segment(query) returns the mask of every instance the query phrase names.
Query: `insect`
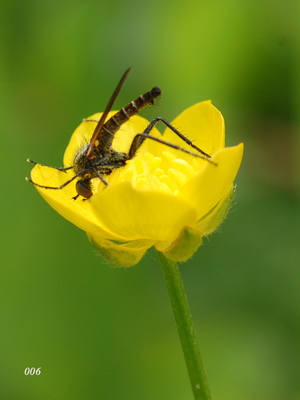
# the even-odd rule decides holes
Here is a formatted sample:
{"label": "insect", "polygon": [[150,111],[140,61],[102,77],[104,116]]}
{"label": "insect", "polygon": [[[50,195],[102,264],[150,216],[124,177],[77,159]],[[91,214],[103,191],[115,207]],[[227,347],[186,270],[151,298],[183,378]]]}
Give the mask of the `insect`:
{"label": "insect", "polygon": [[[153,105],[155,101],[161,94],[161,90],[156,87],[142,95],[124,107],[113,116],[106,121],[107,116],[111,109],[131,69],[130,67],[123,75],[111,97],[100,119],[97,123],[90,142],[83,146],[75,155],[73,161],[73,165],[66,167],[50,167],[57,170],[62,171],[73,169],[75,175],[60,186],[49,186],[41,185],[28,178],[25,179],[37,186],[45,189],[60,190],[72,182],[77,179],[76,186],[77,195],[73,199],[75,200],[80,196],[86,199],[90,198],[93,194],[91,184],[91,179],[98,178],[107,186],[109,185],[104,176],[111,174],[113,170],[125,166],[127,161],[132,159],[135,156],[145,139],[154,140],[167,146],[206,160],[214,164],[209,155],[195,145],[186,137],[164,119],[160,117],[153,119],[143,132],[138,134],[134,137],[128,152],[118,152],[112,148],[112,144],[115,134],[124,123],[146,106]],[[184,148],[150,135],[151,130],[160,121],[163,123],[192,148],[197,152],[190,151]],[[43,165],[29,159],[26,161],[36,164]],[[84,120],[88,122],[92,120]]]}

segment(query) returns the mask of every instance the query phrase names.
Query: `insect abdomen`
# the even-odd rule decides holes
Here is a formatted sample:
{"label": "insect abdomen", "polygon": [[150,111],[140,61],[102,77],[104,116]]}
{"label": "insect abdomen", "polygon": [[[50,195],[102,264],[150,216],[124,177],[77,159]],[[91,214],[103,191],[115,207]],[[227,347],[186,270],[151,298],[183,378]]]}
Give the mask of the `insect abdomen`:
{"label": "insect abdomen", "polygon": [[132,101],[126,106],[119,111],[104,124],[98,137],[99,141],[99,145],[103,150],[111,146],[114,135],[119,129],[121,125],[128,121],[131,117],[138,113],[140,110],[149,105],[153,105],[155,99],[161,95],[161,91],[158,87],[154,87],[151,91],[139,96],[136,100]]}

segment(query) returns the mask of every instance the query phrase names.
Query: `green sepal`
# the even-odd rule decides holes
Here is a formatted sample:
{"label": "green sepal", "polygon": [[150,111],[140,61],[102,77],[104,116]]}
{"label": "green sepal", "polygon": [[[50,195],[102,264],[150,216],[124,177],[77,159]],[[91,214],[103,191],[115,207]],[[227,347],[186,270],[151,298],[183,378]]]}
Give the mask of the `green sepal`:
{"label": "green sepal", "polygon": [[129,267],[134,265],[138,263],[149,248],[152,247],[155,242],[148,240],[137,240],[129,242],[119,244],[112,241],[100,238],[96,238],[91,235],[87,233],[88,238],[92,244],[101,255],[110,263],[116,266],[123,267]]}
{"label": "green sepal", "polygon": [[159,250],[163,252],[164,256],[173,261],[178,262],[185,262],[196,252],[198,248],[202,243],[202,234],[198,231],[192,228],[186,227],[181,232],[178,238],[168,247],[164,250]]}
{"label": "green sepal", "polygon": [[216,230],[225,219],[231,206],[232,201],[234,197],[235,191],[235,186],[232,186],[229,190],[227,195],[222,199],[220,201],[214,209],[203,219],[198,223],[196,229],[202,232],[203,236],[209,235]]}

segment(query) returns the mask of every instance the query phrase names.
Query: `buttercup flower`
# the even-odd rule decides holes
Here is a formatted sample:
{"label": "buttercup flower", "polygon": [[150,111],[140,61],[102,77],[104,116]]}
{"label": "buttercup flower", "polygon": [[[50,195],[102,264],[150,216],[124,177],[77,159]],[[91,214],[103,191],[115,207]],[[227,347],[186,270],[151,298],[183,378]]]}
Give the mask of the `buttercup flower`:
{"label": "buttercup flower", "polygon": [[[93,195],[89,200],[71,199],[76,195],[75,180],[61,190],[37,189],[47,202],[61,215],[87,233],[88,238],[105,258],[116,265],[129,266],[136,264],[148,249],[153,246],[174,261],[185,261],[192,256],[202,242],[202,237],[213,232],[224,219],[229,208],[233,194],[233,183],[241,162],[243,151],[243,143],[233,147],[225,148],[225,134],[223,116],[208,100],[188,108],[171,123],[197,146],[210,155],[213,163],[149,139],[145,140],[135,157],[127,162],[126,166],[115,170],[110,175],[105,177],[108,183],[107,188],[98,178],[93,180]],[[144,131],[149,122],[139,116],[134,116],[116,132],[112,147],[118,151],[127,152],[134,136]],[[96,122],[85,121],[74,131],[64,156],[64,167],[72,166],[75,153],[91,139]],[[72,170],[63,172],[37,164],[33,169],[31,175],[33,181],[46,186],[60,186],[75,174]],[[194,150],[167,128],[162,136],[155,127],[150,134],[194,152]],[[99,120],[101,114],[95,114],[88,119]],[[108,119],[115,113],[110,112]]]}

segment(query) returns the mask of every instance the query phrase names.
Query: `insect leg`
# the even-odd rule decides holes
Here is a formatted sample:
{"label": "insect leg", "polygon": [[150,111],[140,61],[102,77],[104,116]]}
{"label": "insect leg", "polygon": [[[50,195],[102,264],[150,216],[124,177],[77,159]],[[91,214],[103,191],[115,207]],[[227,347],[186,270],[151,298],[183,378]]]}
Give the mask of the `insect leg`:
{"label": "insect leg", "polygon": [[140,133],[135,136],[133,140],[129,151],[128,158],[128,159],[132,159],[135,155],[140,146],[145,139],[150,139],[162,144],[163,144],[174,149],[178,150],[205,160],[209,162],[214,165],[218,165],[217,164],[205,156],[201,154],[193,152],[179,146],[163,140],[154,136],[148,135],[150,134],[143,132],[145,133]]}
{"label": "insect leg", "polygon": [[[170,129],[179,137],[186,143],[203,155],[206,157],[210,158],[210,155],[206,153],[195,145],[185,136],[178,131],[177,129],[164,119],[160,117],[157,117],[151,122],[145,130],[144,133],[148,134],[159,121],[161,121],[163,123]],[[140,139],[140,145],[142,144],[145,139]]]}
{"label": "insect leg", "polygon": [[70,183],[84,173],[88,171],[88,170],[84,169],[86,170],[82,170],[75,175],[67,181],[60,186],[55,187],[42,185],[38,184],[34,182],[29,178],[28,177],[24,178],[27,179],[25,180],[33,184],[38,187],[46,189],[60,190],[61,189],[68,185]]}
{"label": "insect leg", "polygon": [[103,177],[98,171],[96,168],[93,168],[93,170],[99,178],[104,184],[106,186],[108,186],[108,183],[107,182]]}
{"label": "insect leg", "polygon": [[65,171],[73,168],[73,166],[67,167],[50,167],[46,165],[41,164],[32,160],[29,158],[28,157],[27,162],[32,163],[36,165],[46,166],[46,167],[54,169],[61,171]]}

